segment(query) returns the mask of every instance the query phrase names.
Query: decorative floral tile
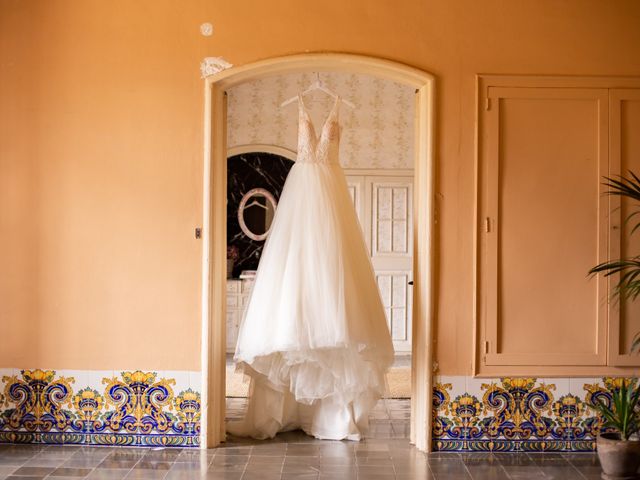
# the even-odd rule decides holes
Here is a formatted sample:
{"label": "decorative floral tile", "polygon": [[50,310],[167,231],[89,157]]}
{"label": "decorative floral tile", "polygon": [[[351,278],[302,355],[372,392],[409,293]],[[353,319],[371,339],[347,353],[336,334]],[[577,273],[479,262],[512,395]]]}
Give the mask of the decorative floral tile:
{"label": "decorative floral tile", "polygon": [[[598,398],[611,403],[611,393],[626,379],[620,378],[606,378],[582,384],[582,391],[577,393],[570,387],[575,385],[573,379],[502,378],[484,380],[480,387],[460,393],[453,393],[455,381],[441,382],[436,379],[433,392],[434,419],[433,424],[433,450],[449,451],[595,451],[595,439],[603,423],[592,406]],[[476,381],[468,381],[465,386],[479,386]]]}
{"label": "decorative floral tile", "polygon": [[[41,443],[138,446],[198,447],[200,432],[200,372],[93,372],[3,369],[0,386],[0,443]],[[620,386],[623,378],[548,379],[524,378],[474,379],[460,376],[435,378],[433,393],[434,416],[433,427],[433,443],[436,451],[593,451],[602,422],[591,405],[600,398],[611,403],[611,392]]]}
{"label": "decorative floral tile", "polygon": [[19,374],[3,375],[0,393],[0,443],[53,443],[182,447],[198,446],[200,429],[200,392],[189,388],[189,373],[181,373],[179,389],[174,378],[165,378],[154,372],[128,371],[102,377],[100,383],[96,386],[96,378],[89,372],[80,375],[82,383],[72,376],[67,376],[52,370],[21,370]]}

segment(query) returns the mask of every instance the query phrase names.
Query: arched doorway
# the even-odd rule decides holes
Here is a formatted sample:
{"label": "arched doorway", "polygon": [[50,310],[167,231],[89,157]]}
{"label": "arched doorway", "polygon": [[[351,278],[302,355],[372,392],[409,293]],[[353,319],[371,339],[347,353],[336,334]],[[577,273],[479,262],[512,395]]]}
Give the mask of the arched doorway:
{"label": "arched doorway", "polygon": [[294,55],[270,59],[222,71],[205,79],[203,223],[202,320],[202,360],[201,445],[206,448],[216,447],[225,437],[225,351],[226,209],[226,161],[228,153],[226,143],[226,90],[245,82],[273,75],[301,72],[337,71],[367,74],[391,80],[414,87],[416,91],[415,133],[414,240],[413,336],[411,422],[411,441],[419,450],[430,450],[431,410],[431,389],[433,298],[434,122],[434,78],[430,74],[396,62],[359,55],[323,53]]}

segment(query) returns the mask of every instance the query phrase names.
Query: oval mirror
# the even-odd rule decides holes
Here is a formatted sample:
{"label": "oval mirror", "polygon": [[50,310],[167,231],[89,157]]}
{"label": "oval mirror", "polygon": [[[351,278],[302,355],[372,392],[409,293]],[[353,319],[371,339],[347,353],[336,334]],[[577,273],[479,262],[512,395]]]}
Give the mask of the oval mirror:
{"label": "oval mirror", "polygon": [[247,192],[242,198],[238,210],[238,218],[241,229],[248,237],[259,242],[265,240],[270,230],[276,207],[276,200],[270,192],[262,188],[256,188]]}

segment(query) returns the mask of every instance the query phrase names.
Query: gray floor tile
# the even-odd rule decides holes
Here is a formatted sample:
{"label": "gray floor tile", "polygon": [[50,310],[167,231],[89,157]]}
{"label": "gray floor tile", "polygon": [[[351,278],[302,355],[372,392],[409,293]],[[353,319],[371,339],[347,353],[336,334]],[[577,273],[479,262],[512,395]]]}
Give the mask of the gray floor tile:
{"label": "gray floor tile", "polygon": [[164,476],[164,480],[192,480],[195,478],[205,478],[207,474],[206,470],[205,472],[180,471],[170,471]]}
{"label": "gray floor tile", "polygon": [[432,472],[433,476],[435,480],[473,480],[469,473],[465,471],[465,472],[448,473],[446,472]]}
{"label": "gray floor tile", "polygon": [[469,473],[474,480],[508,480],[509,476],[501,465],[467,465],[467,469]]}
{"label": "gray floor tile", "polygon": [[394,463],[390,457],[380,457],[359,457],[355,460],[358,466],[390,466]]}
{"label": "gray floor tile", "polygon": [[227,456],[225,457],[214,457],[210,465],[222,466],[237,465],[245,465],[248,463],[250,456]]}
{"label": "gray floor tile", "polygon": [[116,460],[108,457],[96,466],[97,469],[121,469],[130,470],[138,463],[139,459],[131,460],[132,459],[122,460]]}
{"label": "gray floor tile", "polygon": [[461,460],[451,459],[435,459],[429,458],[428,463],[429,467],[432,472],[437,475],[440,474],[463,474],[468,473],[467,467],[465,465]]}
{"label": "gray floor tile", "polygon": [[532,478],[537,478],[543,476],[543,473],[539,466],[531,464],[532,465],[508,465],[503,467],[509,476],[513,478],[528,478],[528,476]]}
{"label": "gray floor tile", "polygon": [[234,472],[209,472],[201,479],[212,480],[241,480],[243,473],[241,472],[238,473]]}
{"label": "gray floor tile", "polygon": [[5,478],[8,480],[41,480],[45,477],[41,476],[17,476],[11,475]]}
{"label": "gray floor tile", "polygon": [[394,464],[394,471],[398,474],[413,475],[417,475],[421,474],[425,475],[430,472],[429,467],[425,464],[410,465],[406,464],[398,465]]}
{"label": "gray floor tile", "polygon": [[20,457],[18,458],[0,458],[0,467],[5,466],[21,466],[25,464],[28,460],[29,459]]}
{"label": "gray floor tile", "polygon": [[43,477],[49,474],[55,470],[55,468],[49,467],[33,467],[25,466],[20,468],[13,472],[13,475],[18,476],[38,476]]}
{"label": "gray floor tile", "polygon": [[[410,480],[418,479],[439,480],[523,480],[528,479],[595,480],[601,473],[597,457],[594,453],[550,453],[436,452],[425,455],[410,445],[405,431],[409,414],[408,402],[389,401],[377,405],[372,414],[372,435],[359,442],[317,440],[299,431],[284,433],[269,441],[230,438],[222,447],[210,450],[162,448],[158,449],[82,446],[0,445],[0,480],[10,477],[25,480],[30,476],[40,479],[55,470],[55,476],[46,476],[47,480],[67,480],[83,478],[94,480],[192,480],[197,479],[224,480]],[[13,475],[18,470],[26,476]]]}
{"label": "gray floor tile", "polygon": [[[212,472],[244,472],[246,468],[246,464],[241,464],[239,465],[210,465],[207,471]],[[169,472],[172,473],[173,469]]]}
{"label": "gray floor tile", "polygon": [[291,475],[296,474],[305,474],[309,475],[313,474],[318,475],[320,471],[319,467],[306,465],[287,465],[285,464],[282,468],[282,473]]}
{"label": "gray floor tile", "polygon": [[320,465],[355,465],[357,461],[355,457],[350,457],[344,456],[340,457],[336,456],[337,457],[320,457],[319,461]]}
{"label": "gray floor tile", "polygon": [[545,479],[562,480],[584,480],[584,476],[574,467],[570,465],[562,466],[552,466],[547,465],[539,467],[544,475]]}
{"label": "gray floor tile", "polygon": [[565,466],[569,463],[563,455],[559,453],[531,453],[528,455],[534,464],[542,466]]}
{"label": "gray floor tile", "polygon": [[86,478],[92,480],[120,480],[125,478],[129,471],[124,469],[96,469],[91,472]]}
{"label": "gray floor tile", "polygon": [[171,467],[171,471],[206,471],[209,466],[211,465],[211,461],[215,460],[215,457],[210,460],[209,459],[201,461],[193,462],[174,462]]}
{"label": "gray floor tile", "polygon": [[89,468],[62,467],[60,467],[53,471],[50,475],[52,477],[57,477],[61,476],[68,477],[81,477],[79,478],[85,477],[91,473],[93,469]]}
{"label": "gray floor tile", "polygon": [[572,453],[570,454],[566,454],[565,457],[569,463],[577,467],[584,466],[598,466],[599,468],[600,463],[598,457],[596,453]]}
{"label": "gray floor tile", "polygon": [[602,471],[601,467],[599,466],[579,466],[575,468],[582,474],[582,475],[587,477],[591,476],[592,477],[597,475],[601,473]]}
{"label": "gray floor tile", "polygon": [[435,478],[430,472],[426,472],[426,473],[419,474],[397,473],[395,479],[398,480],[434,480]]}
{"label": "gray floor tile", "polygon": [[319,476],[317,472],[315,473],[297,474],[293,474],[283,473],[281,477],[281,480],[317,480]]}
{"label": "gray floor tile", "polygon": [[87,478],[87,477],[67,476],[58,476],[54,477],[50,476],[46,476],[46,480],[83,480]]}
{"label": "gray floor tile", "polygon": [[167,461],[150,460],[145,455],[139,462],[134,465],[134,470],[169,470],[174,463]]}
{"label": "gray floor tile", "polygon": [[314,456],[284,456],[284,464],[295,465],[319,465],[322,457]]}
{"label": "gray floor tile", "polygon": [[161,480],[165,478],[167,474],[167,470],[147,470],[141,469],[139,470],[132,470],[126,475],[126,480]]}
{"label": "gray floor tile", "polygon": [[262,456],[250,455],[248,461],[248,465],[283,465],[285,457],[281,456]]}
{"label": "gray floor tile", "polygon": [[244,480],[281,480],[281,473],[263,472],[245,472],[241,478]]}
{"label": "gray floor tile", "polygon": [[392,476],[395,474],[393,466],[358,466],[357,469],[358,477],[369,475],[383,475]]}
{"label": "gray floor tile", "polygon": [[498,462],[504,466],[522,466],[535,465],[537,464],[530,456],[525,453],[511,453],[499,452],[492,455],[496,458]]}
{"label": "gray floor tile", "polygon": [[42,467],[57,468],[63,464],[67,461],[65,458],[61,459],[46,459],[48,458],[43,459],[38,456],[35,456],[24,463],[24,467]]}

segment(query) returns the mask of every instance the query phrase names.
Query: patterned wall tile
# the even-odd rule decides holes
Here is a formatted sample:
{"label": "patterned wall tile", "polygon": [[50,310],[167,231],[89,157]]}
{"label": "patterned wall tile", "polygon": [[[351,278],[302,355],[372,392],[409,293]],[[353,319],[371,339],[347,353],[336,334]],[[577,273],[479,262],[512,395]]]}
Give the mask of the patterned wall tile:
{"label": "patterned wall tile", "polygon": [[0,392],[0,443],[68,443],[73,444],[196,447],[199,443],[200,421],[200,392],[191,388],[189,372],[154,372],[132,371],[114,372],[60,371],[34,369],[2,376]]}
{"label": "patterned wall tile", "polygon": [[[434,407],[433,446],[437,451],[594,451],[595,439],[602,426],[601,420],[592,406],[598,397],[611,402],[611,392],[626,380],[619,378],[584,379],[522,378],[472,379],[467,377],[465,392],[461,393],[453,388],[457,382],[450,377],[439,377],[434,381],[433,403]],[[576,385],[581,385],[580,391],[576,393]]]}
{"label": "patterned wall tile", "polygon": [[[0,443],[59,443],[97,445],[115,445],[195,447],[199,445],[200,423],[200,372],[91,371],[16,370],[3,368],[0,386]],[[603,423],[591,406],[598,398],[610,403],[611,393],[626,379],[620,378],[547,379],[539,378],[509,378],[481,379],[459,376],[434,378],[433,402],[434,408],[433,437],[434,449],[442,451],[594,451],[596,437]]]}

